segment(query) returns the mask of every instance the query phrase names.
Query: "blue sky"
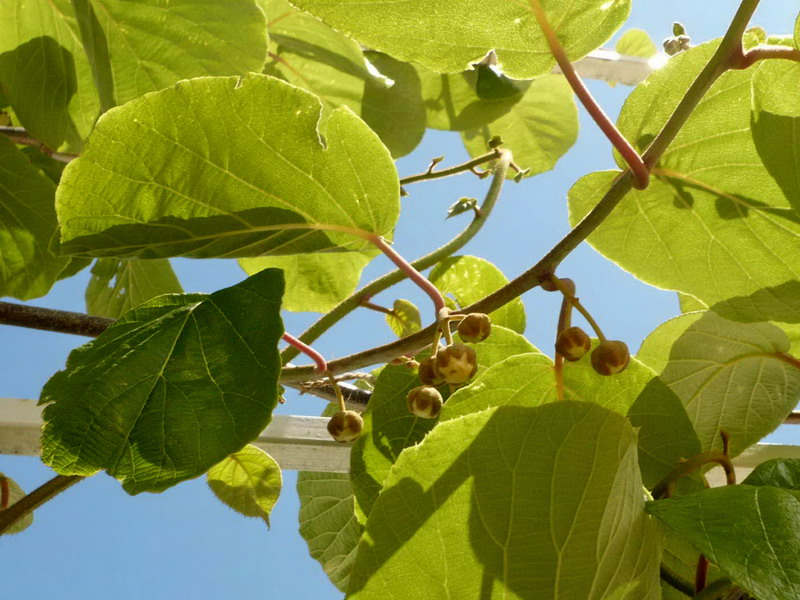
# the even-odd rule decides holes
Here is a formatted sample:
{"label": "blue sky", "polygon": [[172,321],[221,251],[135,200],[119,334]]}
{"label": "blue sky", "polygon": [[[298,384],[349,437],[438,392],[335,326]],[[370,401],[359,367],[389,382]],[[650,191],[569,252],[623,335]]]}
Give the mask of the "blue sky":
{"label": "blue sky", "polygon": [[[0,538],[0,569],[5,597],[91,600],[98,598],[167,600],[179,595],[202,599],[275,598],[338,598],[342,595],[330,584],[297,532],[298,505],[294,472],[284,472],[284,491],[274,511],[269,533],[261,520],[242,518],[218,502],[207,489],[203,479],[184,483],[159,495],[128,496],[117,482],[103,473],[81,483],[37,511],[33,526],[18,536]],[[464,251],[491,260],[511,278],[532,264],[567,231],[566,191],[579,177],[591,171],[613,167],[609,145],[581,111],[581,132],[577,144],[552,171],[517,185],[509,184],[487,226]],[[676,295],[645,286],[583,245],[566,260],[559,272],[577,281],[581,297],[610,336],[626,340],[633,350],[656,325],[679,312]],[[464,225],[464,219],[443,220],[447,207],[461,196],[481,196],[486,185],[469,175],[410,187],[395,237],[395,249],[412,260],[454,236]],[[85,338],[0,326],[0,397],[36,398],[48,376],[63,367],[67,353]],[[682,21],[697,43],[722,34],[738,3],[729,0],[671,1],[636,0],[628,27],[645,28],[657,42],[670,34],[672,21]],[[334,358],[393,338],[381,315],[366,311],[334,328],[315,345],[328,358]],[[241,280],[245,275],[233,261],[173,261],[186,291],[210,292]],[[401,176],[425,170],[432,156],[446,155],[445,164],[454,164],[467,158],[457,134],[431,131],[413,154],[397,162]],[[550,349],[558,305],[555,297],[536,290],[524,296],[528,318],[527,336],[538,348]],[[754,21],[772,33],[790,33],[800,6],[800,0],[765,0]],[[0,456],[0,470],[18,481],[28,492],[53,475],[35,458]],[[31,302],[35,305],[85,311],[83,297],[88,271],[58,284],[48,296]],[[616,115],[630,88],[590,81],[590,88],[610,115]],[[313,397],[290,395],[280,413],[318,415],[324,404]],[[397,297],[409,298],[425,309],[428,301],[406,284],[375,298],[388,306]],[[314,320],[313,315],[287,315],[286,330],[298,334]],[[800,428],[783,427],[771,440],[800,444]],[[364,282],[389,270],[388,261],[380,258],[365,270]]]}

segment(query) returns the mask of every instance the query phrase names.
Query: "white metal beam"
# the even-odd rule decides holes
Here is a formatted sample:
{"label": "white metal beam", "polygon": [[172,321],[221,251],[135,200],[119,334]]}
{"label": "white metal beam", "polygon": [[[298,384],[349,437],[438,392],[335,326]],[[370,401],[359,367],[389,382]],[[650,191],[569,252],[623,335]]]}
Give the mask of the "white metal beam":
{"label": "white metal beam", "polygon": [[[319,417],[275,415],[271,423],[253,443],[267,452],[285,469],[345,473],[349,471],[350,445],[337,443],[327,433],[327,418]],[[40,439],[42,423],[41,414],[42,407],[37,406],[35,400],[19,399],[0,399],[0,454],[36,456],[41,452]],[[758,444],[734,460],[738,480],[742,479],[758,464],[773,457],[800,458],[800,446],[769,444]],[[709,475],[712,485],[724,483],[724,475],[715,469]]]}

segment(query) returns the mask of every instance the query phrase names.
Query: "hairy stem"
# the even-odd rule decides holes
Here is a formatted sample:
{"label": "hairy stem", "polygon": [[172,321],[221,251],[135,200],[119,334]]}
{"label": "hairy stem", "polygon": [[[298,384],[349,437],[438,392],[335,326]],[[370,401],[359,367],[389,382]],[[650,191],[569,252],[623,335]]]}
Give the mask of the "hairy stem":
{"label": "hairy stem", "polygon": [[[461,233],[446,244],[425,256],[411,263],[416,270],[424,270],[455,253],[474,237],[480,230],[490,215],[500,195],[511,160],[511,154],[500,149],[500,157],[495,167],[495,171],[488,191],[480,208],[471,222]],[[321,317],[298,337],[308,344],[314,341],[345,316],[360,306],[364,297],[372,297],[406,278],[406,274],[398,269],[371,282],[341,302],[328,313]],[[411,352],[425,345],[433,334],[434,326],[431,326],[427,337],[419,336],[416,345],[406,347],[405,351],[391,356],[389,359]],[[287,348],[282,354],[284,364],[294,358],[298,353],[291,348]]]}
{"label": "hairy stem", "polygon": [[83,476],[74,475],[70,476],[58,475],[35,490],[25,496],[5,510],[0,511],[0,535],[20,519],[34,510],[66,489],[84,478]]}
{"label": "hairy stem", "polygon": [[660,578],[669,585],[675,589],[688,597],[694,597],[694,589],[692,584],[682,578],[676,573],[664,565],[660,565]]}
{"label": "hairy stem", "polygon": [[707,464],[716,463],[722,466],[726,474],[726,479],[728,484],[735,484],[735,473],[733,465],[729,457],[724,453],[709,451],[705,451],[680,464],[664,477],[652,490],[652,495],[656,500],[665,497],[669,497],[672,491],[679,480],[690,475],[695,471]]}
{"label": "hairy stem", "polygon": [[800,50],[788,46],[768,45],[756,47],[746,51],[742,55],[740,59],[732,68],[739,69],[747,69],[755,63],[761,60],[777,59],[781,59],[800,62]]}
{"label": "hairy stem", "polygon": [[406,177],[400,179],[400,184],[403,185],[442,178],[458,174],[467,171],[471,171],[476,167],[499,158],[502,151],[497,148],[488,153],[456,166],[437,171],[430,169],[426,172]]}
{"label": "hairy stem", "polygon": [[706,586],[709,566],[709,560],[702,554],[700,554],[697,562],[694,587],[695,594],[702,592]]}
{"label": "hairy stem", "polygon": [[549,22],[539,0],[529,0],[531,9],[558,65],[579,100],[600,129],[620,154],[634,174],[634,180],[633,185],[638,189],[645,189],[649,183],[649,170],[640,155],[620,132],[591,94],[576,71],[559,40],[556,33]]}
{"label": "hairy stem", "polygon": [[324,374],[328,373],[328,367],[325,358],[318,352],[303,342],[288,333],[284,333],[281,338],[288,343],[288,344],[312,359],[315,362],[317,374]]}
{"label": "hairy stem", "polygon": [[91,316],[85,314],[31,306],[0,301],[0,324],[4,324],[85,336],[94,337],[98,335],[114,322],[113,319]]}

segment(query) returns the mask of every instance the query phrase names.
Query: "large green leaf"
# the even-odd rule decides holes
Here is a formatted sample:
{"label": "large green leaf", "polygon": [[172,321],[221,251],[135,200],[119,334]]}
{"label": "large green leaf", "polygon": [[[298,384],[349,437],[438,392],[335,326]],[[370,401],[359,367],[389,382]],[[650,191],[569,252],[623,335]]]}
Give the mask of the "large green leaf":
{"label": "large green leaf", "polygon": [[[414,387],[422,385],[416,374],[403,366],[387,365],[381,372],[376,383],[367,409],[364,414],[364,426],[361,437],[356,441],[351,451],[351,479],[356,497],[357,512],[362,520],[369,512],[393,463],[404,449],[421,441],[436,423],[436,419],[422,419],[409,412],[406,403],[406,395]],[[522,335],[501,327],[493,327],[492,335],[486,340],[478,344],[469,344],[476,350],[478,359],[478,377],[491,366],[517,354],[539,352]],[[440,391],[445,399],[450,395],[444,386]]]}
{"label": "large green leaf", "polygon": [[317,132],[320,102],[307,92],[272,77],[252,75],[245,78],[198,78],[141,98],[108,112],[99,120],[83,154],[66,168],[57,195],[57,210],[62,228],[62,251],[69,254],[155,258],[179,255],[195,257],[237,257],[306,252],[335,249],[362,251],[372,246],[359,236],[364,233],[390,235],[399,212],[399,183],[391,156],[372,131],[346,108],[336,109],[325,123],[325,144]]}
{"label": "large green leaf", "polygon": [[40,402],[45,404],[42,460],[62,474],[90,475],[102,469],[121,480],[127,492],[160,491],[181,481],[196,477],[255,438],[267,425],[277,401],[278,378],[281,364],[276,344],[284,331],[279,314],[283,283],[279,270],[267,270],[211,295],[168,295],[157,298],[127,313],[96,339],[71,353],[65,370],[57,373],[45,384]]}
{"label": "large green leaf", "polygon": [[[452,308],[460,308],[471,304],[507,284],[508,280],[498,268],[485,259],[473,256],[454,256],[442,260],[430,272],[429,279],[444,295],[452,297],[456,303]],[[521,299],[517,298],[490,314],[492,323],[520,333],[524,332],[526,323],[524,306]]]}
{"label": "large green leaf", "polygon": [[159,295],[173,293],[181,293],[183,290],[168,260],[162,259],[149,260],[125,259],[98,259],[91,271],[92,276],[86,290],[86,304],[88,314],[118,319],[127,311]]}
{"label": "large green leaf", "polygon": [[[421,141],[425,128],[425,111],[421,98],[419,77],[413,67],[378,52],[362,52],[360,45],[311,16],[294,8],[284,0],[267,0],[262,2],[270,23],[270,60],[264,70],[266,74],[278,76],[319,96],[327,111],[344,104],[361,116],[380,137],[395,157],[406,155]],[[369,69],[366,59],[379,71],[383,78]]]}
{"label": "large green leaf", "polygon": [[0,79],[3,83],[4,91],[22,125],[37,139],[54,149],[81,150],[83,140],[90,131],[99,112],[99,102],[94,85],[90,66],[84,52],[70,0],[11,0],[0,3]]}
{"label": "large green leaf", "polygon": [[281,468],[273,458],[261,449],[248,444],[239,451],[232,454],[208,470],[207,477],[207,484],[219,500],[237,512],[247,517],[255,517],[263,519],[269,528],[270,523],[269,515],[280,494],[282,483]]}
{"label": "large green leaf", "polygon": [[[552,169],[558,161],[576,141],[578,132],[578,115],[571,88],[562,75],[548,75],[533,81],[521,99],[513,105],[507,113],[481,128],[462,132],[462,139],[471,156],[476,157],[487,152],[489,140],[498,135],[504,141],[504,147],[512,151],[515,163],[522,169],[530,169],[527,176],[532,176]],[[513,179],[517,174],[510,170],[508,177]]]}
{"label": "large green leaf", "polygon": [[[727,72],[712,86],[654,169],[655,177],[647,191],[632,191],[588,240],[602,253],[647,283],[688,293],[731,318],[738,320],[800,322],[800,220],[760,159],[750,131],[752,70]],[[716,43],[707,43],[680,54],[636,88],[625,103],[619,121],[620,131],[640,149],[645,148],[665,123],[690,84],[716,48]],[[596,204],[617,173],[595,173],[581,179],[570,192],[571,221],[576,222]]]}
{"label": "large green leaf", "polygon": [[756,486],[771,486],[780,488],[800,491],[800,459],[784,458],[779,458],[766,461],[758,465],[741,483]]}
{"label": "large green leaf", "polygon": [[617,597],[644,599],[659,598],[658,567],[661,534],[645,514],[641,482],[636,464],[636,434],[624,417],[592,404],[566,401],[534,408],[500,407],[439,424],[420,445],[406,450],[400,457],[371,513],[359,549],[349,588],[351,598],[524,598],[585,599]]}
{"label": "large green leaf", "polygon": [[763,61],[752,79],[752,133],[756,148],[763,163],[796,211],[800,213],[800,158],[797,151],[797,139],[800,133],[800,65],[790,61]]}
{"label": "large green leaf", "polygon": [[[0,512],[14,504],[26,495],[23,489],[11,478],[0,472]],[[28,528],[33,523],[33,512],[29,512],[8,528],[1,535],[13,534],[18,533]]]}
{"label": "large green leaf", "polygon": [[[469,385],[458,390],[449,398],[442,411],[440,420],[447,420],[496,406],[521,406],[534,407],[557,399],[553,364],[549,357],[539,353],[528,353],[512,356],[491,366]],[[564,399],[596,403],[624,415],[653,376],[650,370],[636,361],[632,361],[628,368],[622,373],[613,377],[601,377],[591,368],[589,356],[580,361],[563,365]]]}
{"label": "large green leaf", "polygon": [[[94,33],[102,35],[110,57],[116,103],[122,104],[145,93],[167,87],[182,79],[207,75],[243,75],[251,71],[260,71],[267,56],[266,19],[254,0],[221,4],[215,0],[145,0],[133,3],[123,0],[92,0],[86,4],[96,17]],[[82,139],[89,133],[100,109],[91,69],[84,52],[72,4],[66,0],[11,0],[0,4],[0,78],[21,121],[34,135],[55,149],[66,140],[73,149],[79,149]]]}
{"label": "large green leaf", "polygon": [[800,498],[790,491],[767,486],[759,487],[737,485],[710,489],[690,495],[648,503],[647,510],[670,528],[690,540],[692,544],[736,583],[757,597],[778,600],[794,600],[800,596],[800,564],[797,559],[800,554]]}
{"label": "large green leaf", "polygon": [[239,265],[250,275],[267,268],[283,268],[286,282],[286,291],[283,301],[283,308],[290,311],[327,312],[355,291],[365,266],[373,257],[375,253],[345,252],[347,253],[316,253],[261,257],[240,259]]}
{"label": "large green leaf", "polygon": [[311,557],[318,561],[334,585],[342,591],[346,592],[357,546],[363,530],[355,515],[353,490],[348,474],[331,473],[299,472],[297,480],[297,488],[300,501],[300,534],[307,542]]}
{"label": "large green leaf", "polygon": [[0,135],[0,296],[11,296],[21,299],[29,299],[45,295],[56,281],[60,272],[70,263],[69,259],[55,257],[48,249],[50,240],[56,231],[57,225],[54,207],[55,187],[49,178],[33,165],[28,159],[6,136]]}
{"label": "large green leaf", "polygon": [[463,131],[482,127],[504,115],[520,100],[530,83],[526,81],[514,81],[512,88],[505,87],[505,93],[479,94],[479,82],[487,78],[497,86],[499,76],[487,65],[479,65],[473,70],[450,75],[435,73],[421,67],[416,67],[421,84],[421,92],[427,116],[427,126],[434,129]]}
{"label": "large green leaf", "polygon": [[703,450],[722,450],[721,430],[730,434],[730,456],[736,456],[776,428],[796,405],[800,396],[800,369],[787,361],[785,353],[789,346],[788,338],[779,328],[767,323],[745,324],[728,321],[711,312],[691,324],[672,345],[667,363],[661,375],[662,379],[681,400],[697,433]]}
{"label": "large green leaf", "polygon": [[[466,70],[471,63],[481,60],[489,50],[495,49],[499,62],[508,76],[516,78],[532,78],[549,72],[555,61],[533,15],[527,5],[508,2],[487,4],[478,0],[447,0],[433,5],[423,0],[401,0],[389,3],[372,0],[295,0],[294,4],[320,18],[331,26],[371,48],[382,51],[405,61],[414,61],[435,72],[453,73]],[[603,44],[626,19],[630,9],[630,0],[578,0],[567,3],[556,0],[541,0],[544,9],[569,57],[576,60]]]}

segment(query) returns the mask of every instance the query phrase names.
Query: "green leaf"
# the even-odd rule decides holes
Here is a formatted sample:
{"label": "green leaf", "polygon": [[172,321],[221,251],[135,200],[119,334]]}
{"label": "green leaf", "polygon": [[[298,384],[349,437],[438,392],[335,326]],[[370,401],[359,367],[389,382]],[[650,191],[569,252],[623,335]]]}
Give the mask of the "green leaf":
{"label": "green leaf", "polygon": [[318,561],[333,584],[342,592],[346,592],[357,546],[363,530],[355,515],[353,489],[347,474],[331,473],[299,472],[297,482],[297,488],[300,501],[300,534],[307,542],[311,557]]}
{"label": "green leaf", "polygon": [[623,417],[592,404],[568,402],[551,403],[537,408],[501,407],[442,423],[420,444],[401,454],[371,512],[352,572],[348,598],[608,598],[620,588],[635,586],[630,596],[643,599],[659,598],[658,566],[661,534],[645,514],[641,482],[636,464],[636,433]]}
{"label": "green leaf", "polygon": [[[92,8],[97,20],[94,24],[95,39],[105,36],[111,63],[116,103],[122,104],[149,92],[165,88],[182,79],[210,75],[241,75],[262,69],[267,53],[266,21],[255,0],[242,0],[229,5],[210,0],[145,0],[133,3],[122,0],[89,0],[85,7]],[[91,69],[80,41],[80,31],[71,3],[66,0],[13,0],[0,5],[0,78],[6,85],[8,96],[23,125],[50,147],[57,148],[66,140],[70,149],[79,152],[82,140],[92,128],[100,109]]]}
{"label": "green leaf", "polygon": [[[364,425],[360,438],[355,442],[351,452],[351,479],[356,498],[356,510],[360,520],[364,521],[382,487],[383,481],[397,458],[404,449],[421,441],[436,423],[436,419],[422,419],[409,412],[406,403],[406,395],[414,387],[422,385],[416,374],[403,366],[386,365],[378,377],[368,408],[363,415]],[[523,336],[505,328],[494,326],[489,338],[478,344],[468,344],[478,352],[478,377],[493,365],[517,354],[539,352]],[[441,391],[446,401],[449,393],[445,387]]]}
{"label": "green leaf", "polygon": [[[98,20],[90,0],[72,0],[72,6],[79,29],[82,45],[88,59],[99,98],[101,114],[116,106],[113,75],[107,38]],[[99,6],[103,5],[101,0]]]}
{"label": "green leaf", "polygon": [[159,295],[184,292],[168,260],[160,259],[152,260],[98,259],[91,271],[92,277],[89,282],[86,292],[86,304],[88,314],[117,319],[129,310]]}
{"label": "green leaf", "polygon": [[[535,175],[552,169],[560,157],[564,155],[575,142],[578,132],[578,115],[571,88],[562,75],[547,75],[532,82],[522,98],[512,106],[508,112],[481,128],[462,132],[462,139],[471,156],[476,157],[487,152],[489,140],[498,135],[502,139],[505,147],[512,151],[515,163],[522,169],[530,169],[526,176]],[[517,176],[513,171],[509,171],[508,177],[513,179]]]}
{"label": "green leaf", "polygon": [[[591,245],[608,258],[641,279],[655,286],[691,294],[727,318],[748,321],[776,320],[795,323],[800,321],[800,221],[795,222],[791,209],[771,207],[763,203],[731,196],[723,198],[698,188],[675,186],[655,179],[645,191],[630,191],[618,207],[589,238]],[[588,175],[577,182],[569,194],[571,222],[576,223],[598,202],[618,172],[600,172]]]}
{"label": "green leaf", "polygon": [[31,135],[51,148],[79,152],[99,113],[99,103],[94,85],[90,66],[82,47],[79,31],[70,0],[12,0],[0,3],[0,80],[3,84],[5,94],[21,123]]}
{"label": "green leaf", "polygon": [[246,78],[202,78],[182,82],[172,88],[143,97],[107,113],[99,122],[82,155],[66,167],[57,196],[57,210],[62,228],[62,251],[68,254],[157,258],[181,255],[195,257],[238,257],[331,250],[372,251],[371,243],[357,236],[368,234],[390,235],[399,212],[399,184],[392,158],[372,131],[346,108],[335,110],[326,122],[324,146],[317,130],[320,106],[316,97],[275,78],[252,74]]}
{"label": "green leaf", "polygon": [[796,558],[800,553],[800,499],[790,491],[769,487],[753,487],[744,485],[708,489],[695,494],[648,503],[647,511],[657,517],[668,527],[690,540],[692,544],[736,583],[757,597],[779,600],[793,600],[800,596],[800,567]]}
{"label": "green leaf", "polygon": [[798,213],[800,213],[800,160],[795,151],[796,137],[800,132],[800,109],[797,105],[800,100],[800,65],[787,61],[770,60],[761,62],[752,80],[752,133],[757,151],[766,169],[779,185],[783,193]]}
{"label": "green leaf", "polygon": [[658,49],[645,30],[633,28],[626,31],[618,40],[614,48],[616,52],[624,56],[640,57],[646,59],[651,58],[659,53]]}
{"label": "green leaf", "polygon": [[402,338],[421,330],[422,326],[420,313],[418,308],[411,302],[403,299],[396,299],[393,304],[393,314],[386,314],[386,320],[389,326],[398,337]]}
{"label": "green leaf", "polygon": [[88,476],[102,469],[122,481],[127,492],[161,491],[181,481],[198,476],[257,437],[269,421],[277,400],[278,379],[281,363],[276,344],[284,331],[279,314],[283,283],[279,270],[266,270],[238,284],[207,296],[199,294],[161,296],[127,313],[93,341],[70,353],[66,369],[57,373],[45,384],[40,402],[44,404],[43,461],[61,473]]}
{"label": "green leaf", "polygon": [[800,370],[784,359],[789,345],[787,337],[780,329],[768,323],[744,324],[728,321],[712,313],[707,313],[688,327],[672,345],[667,363],[661,376],[664,381],[683,403],[704,450],[722,450],[720,430],[730,434],[730,456],[736,456],[776,428],[794,407],[800,394]]}
{"label": "green leaf", "polygon": [[[478,65],[476,69],[451,75],[439,74],[417,66],[417,71],[421,84],[421,94],[427,115],[427,126],[434,129],[462,131],[480,128],[506,114],[522,97],[528,82],[523,82],[522,89],[517,89],[515,94],[493,98],[482,98],[478,93],[478,84],[481,73],[491,69],[484,65]],[[484,145],[483,153],[487,152]]]}
{"label": "green leaf", "polygon": [[291,311],[327,312],[354,292],[359,282],[363,269],[374,256],[375,252],[360,253],[349,252],[345,253],[321,253],[274,256],[240,259],[239,264],[247,274],[251,275],[266,268],[279,268],[284,270],[286,289],[282,308]]}
{"label": "green leaf", "polygon": [[280,494],[282,483],[282,476],[280,467],[274,459],[261,449],[248,444],[241,450],[230,455],[209,469],[207,476],[208,486],[220,501],[244,516],[261,518],[270,526],[270,513]]}
{"label": "green leaf", "polygon": [[[712,86],[653,170],[655,179],[646,191],[631,191],[588,241],[607,257],[649,284],[689,293],[727,317],[749,321],[777,320],[800,323],[800,220],[764,166],[754,144],[750,127],[752,70],[727,72]],[[618,124],[621,132],[642,150],[662,128],[686,90],[715,50],[717,43],[707,43],[678,54],[634,90],[625,103]],[[570,218],[574,224],[593,207],[610,185],[616,173],[595,173],[581,179],[570,191]]]}
{"label": "green leaf", "polygon": [[661,374],[668,363],[673,344],[689,327],[703,317],[706,313],[696,313],[682,315],[668,320],[662,323],[644,339],[636,356],[637,360],[647,365],[655,372]]}
{"label": "green leaf", "polygon": [[[447,420],[496,406],[521,406],[534,407],[557,399],[553,364],[549,357],[539,353],[527,353],[510,357],[489,367],[469,385],[456,391],[443,407],[440,419]],[[596,403],[624,415],[653,376],[650,370],[634,360],[624,372],[613,377],[601,377],[593,370],[588,355],[581,360],[563,365],[564,399]]]}
{"label": "green leaf", "polygon": [[[310,0],[296,0],[295,4],[366,46],[389,54],[403,61],[413,61],[435,72],[453,73],[467,70],[471,63],[479,61],[494,48],[507,76],[515,78],[531,78],[548,73],[556,63],[533,15],[527,5],[512,3],[487,4],[476,0],[460,0],[437,4],[433,11],[430,3],[420,0],[402,0],[391,3],[362,0],[357,2]],[[565,3],[554,0],[542,0],[543,7],[570,59],[574,61],[603,44],[627,18],[630,8],[629,0],[581,0]]]}
{"label": "green leaf", "polygon": [[462,197],[448,208],[446,219],[462,214],[469,211],[474,211],[478,205],[478,198]]}
{"label": "green leaf", "polygon": [[[4,510],[17,502],[26,495],[20,486],[14,480],[0,472],[0,503],[0,511]],[[15,534],[25,530],[33,523],[33,512],[29,512],[8,528],[1,535]]]}
{"label": "green leaf", "polygon": [[33,165],[42,171],[56,186],[59,184],[62,172],[66,165],[62,162],[56,161],[38,148],[30,146],[26,146],[20,150]]}
{"label": "green leaf", "polygon": [[755,486],[769,486],[792,490],[800,490],[800,459],[784,458],[776,458],[764,462],[756,466],[754,470],[740,483]]}
{"label": "green leaf", "polygon": [[368,72],[361,46],[310,15],[299,11],[283,0],[270,0],[263,3],[269,22],[271,61],[267,68],[269,74],[278,74],[287,81],[317,95],[323,102],[325,109],[329,111],[343,105],[347,106],[358,115],[361,111],[366,81],[375,77]]}
{"label": "green leaf", "polygon": [[426,112],[421,93],[421,82],[416,70],[412,65],[397,60],[388,55],[368,50],[364,56],[383,76],[391,80],[391,85],[387,87],[385,82],[370,78],[365,83],[361,114],[362,119],[376,132],[395,158],[405,156],[414,150],[421,141],[426,129]]}
{"label": "green leaf", "polygon": [[55,257],[48,249],[50,239],[56,231],[57,225],[54,205],[55,187],[49,178],[33,165],[23,153],[16,149],[15,144],[5,136],[0,135],[0,296],[10,296],[24,300],[44,296],[56,281],[60,272],[70,263],[69,259]]}
{"label": "green leaf", "polygon": [[704,311],[708,309],[708,306],[703,302],[692,296],[678,292],[680,309],[682,313],[686,313],[700,311]]}
{"label": "green leaf", "polygon": [[795,47],[800,47],[800,13],[795,22],[793,39]]}
{"label": "green leaf", "polygon": [[[472,256],[454,256],[442,260],[430,272],[429,279],[443,294],[453,297],[459,307],[467,306],[507,284],[508,280],[496,266],[484,259]],[[493,325],[509,328],[520,333],[524,332],[526,323],[525,310],[521,299],[517,298],[490,314]]]}

